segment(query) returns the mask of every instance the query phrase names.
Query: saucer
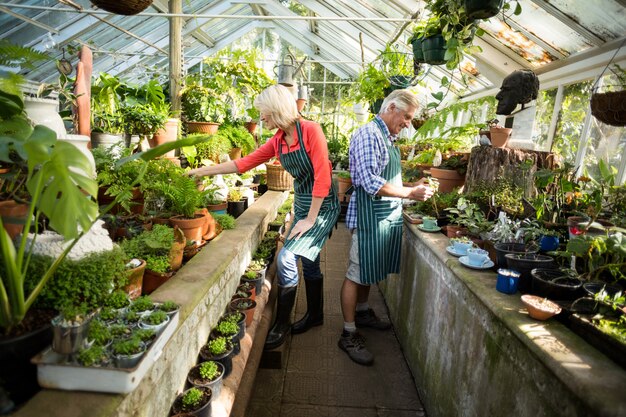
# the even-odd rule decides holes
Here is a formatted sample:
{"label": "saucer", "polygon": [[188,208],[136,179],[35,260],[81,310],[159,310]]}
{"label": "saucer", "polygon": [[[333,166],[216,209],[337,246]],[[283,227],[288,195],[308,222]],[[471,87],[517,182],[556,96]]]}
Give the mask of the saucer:
{"label": "saucer", "polygon": [[436,227],[431,229],[423,227],[423,224],[416,225],[418,229],[424,232],[431,232],[429,233],[437,232],[441,231],[441,227]]}
{"label": "saucer", "polygon": [[482,270],[485,269],[489,269],[493,267],[494,266],[494,262],[490,260],[486,262],[481,266],[475,266],[470,264],[468,256],[460,256],[459,261],[462,265],[472,269]]}
{"label": "saucer", "polygon": [[446,251],[450,254],[456,257],[466,256],[466,253],[458,252],[455,250],[453,246],[448,246],[447,248],[446,246]]}

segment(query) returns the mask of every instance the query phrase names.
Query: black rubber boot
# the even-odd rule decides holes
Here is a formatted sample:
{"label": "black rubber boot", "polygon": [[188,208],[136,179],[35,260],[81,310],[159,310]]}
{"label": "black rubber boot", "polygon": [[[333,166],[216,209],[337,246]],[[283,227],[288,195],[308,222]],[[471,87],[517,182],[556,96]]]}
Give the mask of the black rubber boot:
{"label": "black rubber boot", "polygon": [[278,286],[278,291],[277,308],[275,321],[266,338],[264,350],[271,350],[276,348],[283,344],[290,330],[290,316],[295,300],[297,286],[289,287],[282,287]]}
{"label": "black rubber boot", "polygon": [[294,323],[291,330],[293,334],[297,334],[304,333],[312,327],[322,325],[323,323],[323,278],[312,280],[305,280],[305,282],[307,305],[307,311],[301,320]]}

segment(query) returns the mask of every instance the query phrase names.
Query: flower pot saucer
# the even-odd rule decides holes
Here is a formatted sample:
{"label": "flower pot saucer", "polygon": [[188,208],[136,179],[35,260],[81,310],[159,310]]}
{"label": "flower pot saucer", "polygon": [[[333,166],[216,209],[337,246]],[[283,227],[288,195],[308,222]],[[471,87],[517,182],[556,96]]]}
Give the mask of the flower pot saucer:
{"label": "flower pot saucer", "polygon": [[446,246],[446,251],[450,254],[456,257],[460,257],[468,255],[466,254],[468,253],[459,252],[455,250],[453,246],[448,246],[447,248]]}
{"label": "flower pot saucer", "polygon": [[473,269],[481,270],[488,269],[492,268],[494,266],[494,262],[490,260],[488,260],[481,265],[479,266],[473,265],[469,263],[469,259],[468,256],[462,256],[459,258],[459,262],[464,266]]}
{"label": "flower pot saucer", "polygon": [[419,224],[418,226],[417,224],[417,228],[422,231],[425,232],[433,233],[441,231],[441,227],[437,226],[434,228],[427,228],[423,227],[423,224]]}

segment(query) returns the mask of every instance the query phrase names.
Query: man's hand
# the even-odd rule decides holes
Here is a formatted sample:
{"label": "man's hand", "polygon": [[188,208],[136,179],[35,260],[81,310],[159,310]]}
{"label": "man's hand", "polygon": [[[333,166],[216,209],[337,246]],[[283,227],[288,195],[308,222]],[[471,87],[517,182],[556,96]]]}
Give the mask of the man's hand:
{"label": "man's hand", "polygon": [[412,188],[412,190],[409,195],[409,198],[418,201],[424,201],[431,197],[434,193],[434,189],[428,184],[428,180],[424,178],[419,180],[418,185]]}
{"label": "man's hand", "polygon": [[288,239],[298,239],[302,235],[312,228],[315,222],[306,218],[297,222],[292,229],[290,235],[289,233]]}

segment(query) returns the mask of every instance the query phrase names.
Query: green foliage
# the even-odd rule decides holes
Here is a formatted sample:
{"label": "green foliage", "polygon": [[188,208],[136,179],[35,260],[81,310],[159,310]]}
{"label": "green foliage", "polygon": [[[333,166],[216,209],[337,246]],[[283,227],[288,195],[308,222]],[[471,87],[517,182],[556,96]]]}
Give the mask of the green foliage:
{"label": "green foliage", "polygon": [[237,324],[244,318],[244,314],[240,312],[229,312],[223,316],[223,321],[227,321],[232,323]]}
{"label": "green foliage", "polygon": [[182,89],[181,104],[182,113],[185,120],[195,122],[205,122],[222,123],[226,115],[224,111],[226,109],[225,98],[223,95],[217,93],[213,90],[204,86],[193,84]]}
{"label": "green foliage", "polygon": [[110,331],[114,338],[123,339],[130,335],[132,331],[130,327],[124,324],[118,323],[116,323],[109,326]]}
{"label": "green foliage", "polygon": [[443,169],[454,170],[460,175],[465,175],[467,171],[468,163],[468,157],[464,155],[452,155],[443,161],[439,168]]}
{"label": "green foliage", "polygon": [[257,279],[259,275],[258,272],[254,271],[248,271],[246,272],[245,272],[243,277],[248,280],[255,280]]}
{"label": "green foliage", "polygon": [[232,148],[238,147],[242,149],[243,154],[249,154],[257,147],[253,136],[249,133],[245,127],[238,125],[234,125],[226,122],[219,127],[218,134],[228,139]]}
{"label": "green foliage", "polygon": [[227,230],[234,229],[236,226],[236,219],[232,216],[228,214],[219,214],[215,213],[217,214],[212,214],[212,215],[217,223],[221,226],[223,230]]}
{"label": "green foliage", "polygon": [[132,355],[137,354],[145,350],[145,346],[139,338],[135,337],[130,337],[132,338],[118,340],[113,343],[112,348],[113,353],[117,355],[124,356],[128,356]]}
{"label": "green foliage", "polygon": [[350,88],[348,96],[353,103],[372,103],[385,97],[385,89],[390,86],[390,82],[384,73],[373,64],[369,63],[362,72],[360,72],[355,81]]}
{"label": "green foliage", "polygon": [[159,305],[158,308],[163,311],[168,312],[172,312],[178,309],[179,305],[173,301],[169,300],[167,300]]}
{"label": "green foliage", "polygon": [[142,232],[140,235],[132,239],[121,241],[121,247],[129,258],[145,259],[149,256],[167,256],[171,248],[175,241],[174,231],[171,227],[164,225],[154,224],[152,230]]}
{"label": "green foliage", "polygon": [[[120,205],[127,213],[131,213],[131,207],[134,187],[139,186],[139,190],[143,191],[141,184],[147,168],[147,163],[142,160],[135,160],[123,165],[118,165],[119,158],[114,155],[116,148],[114,146],[108,149],[98,148],[93,151],[96,164],[98,186],[106,188],[105,195],[115,198],[116,203]],[[126,149],[120,156],[129,156],[131,149]]]}
{"label": "green foliage", "polygon": [[[198,165],[208,165],[208,162],[202,162],[205,161],[219,161],[220,155],[228,153],[231,148],[230,140],[226,137],[218,133],[219,134],[207,135],[200,134],[198,135],[189,135],[192,137],[207,138],[209,139],[195,146],[196,152],[195,159]],[[186,155],[187,148],[183,148]]]}
{"label": "green foliage", "polygon": [[606,279],[610,276],[609,282],[619,281],[624,282],[626,279],[626,238],[621,232],[617,232],[608,236],[604,235],[600,236],[581,235],[569,240],[565,252],[558,255],[568,256],[575,255],[582,263],[582,272],[585,277],[590,280]]}
{"label": "green foliage", "polygon": [[182,398],[183,410],[188,411],[195,410],[199,406],[202,399],[204,395],[200,389],[194,387],[186,391]]}
{"label": "green foliage", "polygon": [[466,194],[466,198],[472,202],[478,204],[482,209],[487,208],[486,212],[496,215],[499,210],[503,210],[509,214],[514,216],[523,214],[522,199],[525,191],[511,180],[497,177],[496,181],[488,182],[479,182],[473,187],[471,193]]}
{"label": "green foliage", "polygon": [[108,361],[108,357],[106,351],[104,347],[99,345],[95,345],[85,349],[81,350],[78,354],[77,358],[79,362],[84,366],[89,367],[97,365],[104,363]]}
{"label": "green foliage", "polygon": [[104,301],[104,305],[112,308],[119,309],[126,307],[130,305],[130,301],[129,297],[127,293],[121,290],[116,290],[111,293],[106,297]]}
{"label": "green foliage", "polygon": [[157,273],[161,274],[165,274],[170,272],[171,262],[170,264],[169,256],[165,255],[155,256],[157,255],[146,255],[145,259],[146,263],[146,268]]}
{"label": "green foliage", "polygon": [[135,337],[145,343],[149,343],[150,342],[156,338],[156,332],[152,329],[143,329],[139,328],[134,330],[131,337]]}
{"label": "green foliage", "polygon": [[149,311],[153,309],[154,308],[154,304],[150,297],[146,295],[147,296],[141,296],[134,300],[131,305],[130,308],[131,311],[140,312]]}
{"label": "green foliage", "polygon": [[119,316],[119,312],[115,309],[108,307],[104,307],[100,312],[100,318],[103,320],[108,322],[111,321],[117,320]]}
{"label": "green foliage", "polygon": [[343,169],[347,169],[349,165],[349,158],[348,154],[349,148],[349,135],[345,133],[342,129],[340,129],[333,123],[328,122],[320,124],[327,140],[329,158],[333,167],[340,165]]}
{"label": "green foliage", "polygon": [[[496,98],[492,96],[477,99],[472,101],[464,102],[457,101],[438,111],[429,117],[426,121],[417,131],[415,135],[416,139],[425,138],[429,138],[436,134],[446,137],[462,134],[467,134],[469,129],[475,129],[472,133],[477,134],[479,128],[483,128],[487,125],[480,119],[482,114],[482,109],[485,104],[488,105],[489,110],[487,114],[487,119],[493,119],[495,115]],[[456,120],[462,113],[470,115],[467,124],[459,128],[451,129],[449,127],[450,120]],[[436,132],[444,132],[439,134]]]}
{"label": "green foliage", "polygon": [[247,267],[246,270],[257,272],[261,271],[267,267],[267,266],[264,261],[256,260],[252,260]]}
{"label": "green foliage", "polygon": [[199,366],[199,374],[203,379],[211,381],[217,378],[220,374],[219,367],[215,361],[204,361]]}
{"label": "green foliage", "polygon": [[476,204],[469,202],[465,197],[460,197],[457,202],[456,207],[448,208],[444,210],[454,215],[451,222],[467,228],[474,235],[479,236],[481,232],[489,231],[493,223],[488,221],[480,208]]}
{"label": "green foliage", "polygon": [[198,188],[194,179],[186,175],[180,170],[172,170],[168,179],[159,181],[152,182],[150,193],[150,198],[160,213],[169,213],[172,215],[181,215],[189,219],[194,219],[196,210],[201,207],[204,201],[204,195]]}
{"label": "green foliage", "polygon": [[105,73],[100,73],[91,86],[91,123],[94,131],[99,132],[105,132],[115,134],[123,133],[124,129],[124,119],[121,111],[123,96],[124,86],[122,82],[118,77]]}
{"label": "green foliage", "polygon": [[[104,304],[111,288],[120,288],[126,283],[125,266],[125,254],[118,247],[112,250],[98,253],[93,253],[79,260],[66,259],[61,262],[47,284],[43,289],[37,301],[37,306],[59,309],[82,306],[89,311],[95,310]],[[39,255],[32,255],[24,286],[29,294],[38,284],[40,278],[50,267],[54,261],[51,257]]]}
{"label": "green foliage", "polygon": [[239,332],[239,328],[237,324],[229,321],[220,321],[216,327],[216,331],[220,334],[224,336],[231,336],[236,334]]}
{"label": "green foliage", "polygon": [[141,318],[141,316],[138,312],[130,310],[129,309],[124,317],[124,322],[125,322],[129,324],[138,324]]}
{"label": "green foliage", "polygon": [[157,310],[158,311],[154,311],[147,316],[143,318],[142,317],[142,321],[148,324],[153,325],[158,325],[166,321],[168,317],[166,312],[165,311]]}
{"label": "green foliage", "polygon": [[220,355],[228,351],[228,346],[227,339],[224,337],[218,337],[213,339],[208,342],[208,348],[211,354],[215,356]]}
{"label": "green foliage", "polygon": [[97,345],[102,346],[106,345],[112,340],[112,336],[111,332],[109,328],[106,324],[99,320],[93,320],[90,325],[87,338],[92,341]]}
{"label": "green foliage", "polygon": [[22,66],[26,68],[33,69],[38,62],[48,60],[51,58],[48,54],[38,51],[33,48],[14,44],[4,39],[0,39],[0,66],[6,66],[10,67],[15,66]]}

